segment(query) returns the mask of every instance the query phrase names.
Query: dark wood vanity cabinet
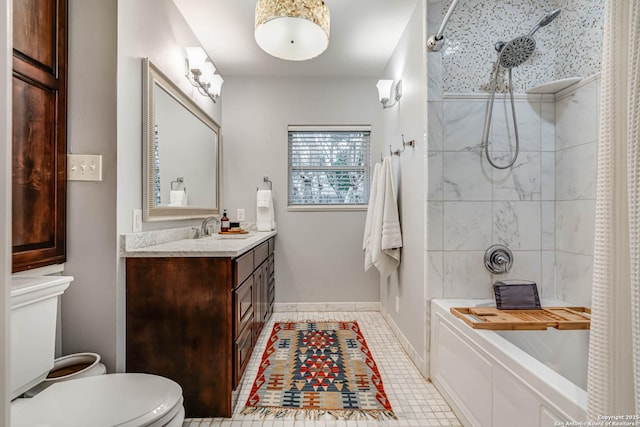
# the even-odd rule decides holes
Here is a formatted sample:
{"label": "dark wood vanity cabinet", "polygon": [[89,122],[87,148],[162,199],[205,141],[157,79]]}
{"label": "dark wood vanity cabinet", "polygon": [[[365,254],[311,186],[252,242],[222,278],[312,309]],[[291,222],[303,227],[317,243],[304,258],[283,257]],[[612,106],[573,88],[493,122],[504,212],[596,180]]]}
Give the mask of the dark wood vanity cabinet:
{"label": "dark wood vanity cabinet", "polygon": [[126,294],[126,372],[145,372],[168,377],[180,384],[183,389],[184,404],[187,418],[228,417],[232,415],[234,394],[245,370],[260,332],[272,312],[275,293],[274,270],[274,237],[236,258],[198,257],[126,258],[127,289]]}

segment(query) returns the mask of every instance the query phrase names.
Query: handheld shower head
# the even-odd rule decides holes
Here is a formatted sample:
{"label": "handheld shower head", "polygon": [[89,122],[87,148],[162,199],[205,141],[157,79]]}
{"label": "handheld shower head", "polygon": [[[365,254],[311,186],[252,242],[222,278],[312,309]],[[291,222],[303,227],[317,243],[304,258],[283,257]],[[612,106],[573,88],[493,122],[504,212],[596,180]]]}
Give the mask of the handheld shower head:
{"label": "handheld shower head", "polygon": [[[513,166],[518,156],[520,147],[512,80],[512,68],[516,67],[524,63],[531,57],[535,50],[536,42],[533,36],[538,29],[551,23],[560,13],[560,9],[557,9],[542,18],[532,29],[528,34],[515,38],[508,42],[499,42],[495,44],[495,48],[498,53],[498,59],[491,74],[491,83],[492,87],[491,91],[490,100],[487,106],[483,131],[482,142],[487,160],[494,167],[498,169],[506,169]],[[494,103],[497,86],[500,66],[508,70],[509,80],[508,88],[511,102],[511,108],[513,120],[515,140],[515,153],[508,164],[504,165],[498,165],[492,159],[489,152],[489,137],[493,107]]]}
{"label": "handheld shower head", "polygon": [[540,28],[546,26],[552,22],[560,13],[562,9],[556,9],[541,19],[532,29],[528,34],[529,37],[533,36],[536,31]]}
{"label": "handheld shower head", "polygon": [[535,38],[528,36],[520,36],[506,43],[499,47],[498,61],[502,67],[509,69],[519,66],[528,60],[535,51],[536,43]]}
{"label": "handheld shower head", "polygon": [[538,29],[551,23],[559,14],[561,10],[557,9],[541,19],[532,29],[527,35],[517,37],[508,42],[500,42],[496,43],[495,47],[499,55],[498,59],[501,66],[508,69],[519,66],[528,60],[535,51],[536,43],[533,35]]}

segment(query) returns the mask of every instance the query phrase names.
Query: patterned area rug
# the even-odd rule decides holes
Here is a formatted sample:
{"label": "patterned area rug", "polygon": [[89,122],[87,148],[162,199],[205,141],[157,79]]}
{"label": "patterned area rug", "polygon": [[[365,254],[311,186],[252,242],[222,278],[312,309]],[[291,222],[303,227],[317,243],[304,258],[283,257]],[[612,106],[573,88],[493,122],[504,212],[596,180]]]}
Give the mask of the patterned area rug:
{"label": "patterned area rug", "polygon": [[384,418],[396,418],[385,393],[379,371],[356,321],[339,322],[324,321],[320,322],[276,322],[267,344],[252,388],[242,414],[272,415],[276,417],[295,416],[301,414],[306,418],[313,419],[326,414],[334,417],[347,419],[370,418],[380,420]]}

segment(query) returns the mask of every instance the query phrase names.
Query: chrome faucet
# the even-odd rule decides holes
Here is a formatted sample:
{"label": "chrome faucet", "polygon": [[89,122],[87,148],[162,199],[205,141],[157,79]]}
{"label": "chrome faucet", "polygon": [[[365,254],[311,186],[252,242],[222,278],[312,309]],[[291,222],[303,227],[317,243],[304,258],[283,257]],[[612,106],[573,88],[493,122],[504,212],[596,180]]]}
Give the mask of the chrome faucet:
{"label": "chrome faucet", "polygon": [[208,226],[209,222],[213,220],[214,221],[218,224],[220,223],[220,219],[218,217],[214,216],[208,216],[210,217],[205,218],[202,223],[200,229],[198,230],[200,236],[206,236],[210,235]]}

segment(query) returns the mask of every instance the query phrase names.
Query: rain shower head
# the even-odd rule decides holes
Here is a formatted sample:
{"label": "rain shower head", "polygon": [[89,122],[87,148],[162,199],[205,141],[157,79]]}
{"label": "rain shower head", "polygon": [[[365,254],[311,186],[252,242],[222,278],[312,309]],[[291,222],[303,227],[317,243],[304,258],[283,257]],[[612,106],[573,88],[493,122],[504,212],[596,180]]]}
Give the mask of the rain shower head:
{"label": "rain shower head", "polygon": [[501,66],[508,69],[516,67],[527,61],[535,51],[536,42],[533,36],[538,29],[551,23],[560,13],[560,9],[556,9],[541,19],[532,29],[527,35],[517,37],[508,42],[500,42],[496,43],[495,47],[499,54],[498,60]]}

